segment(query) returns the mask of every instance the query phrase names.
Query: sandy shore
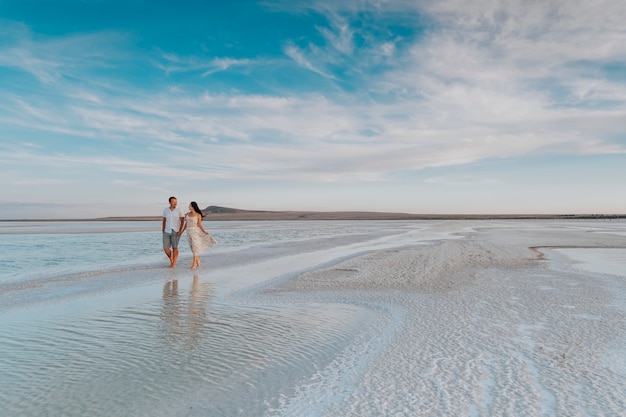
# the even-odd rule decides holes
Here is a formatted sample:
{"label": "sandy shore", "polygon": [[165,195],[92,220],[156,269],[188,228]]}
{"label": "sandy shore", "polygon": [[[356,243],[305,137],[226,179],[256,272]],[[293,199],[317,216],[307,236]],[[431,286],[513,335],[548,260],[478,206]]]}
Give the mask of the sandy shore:
{"label": "sandy shore", "polygon": [[[434,245],[376,251],[324,268],[302,274],[264,293],[269,297],[300,295],[304,301],[310,299],[378,306],[402,317],[400,326],[379,331],[393,333],[382,346],[372,342],[363,344],[361,354],[365,362],[360,379],[338,387],[339,380],[325,375],[302,391],[299,398],[286,407],[282,415],[367,416],[396,415],[409,416],[619,416],[626,408],[626,327],[626,305],[623,297],[626,293],[626,265],[621,276],[596,274],[578,268],[576,261],[567,258],[553,248],[612,248],[624,251],[626,240],[624,236],[586,228],[496,225],[492,223],[459,239],[448,239]],[[325,390],[341,398],[320,412],[310,413],[307,409],[318,409],[316,400]],[[441,231],[460,230],[468,224],[451,222],[436,225]]]}

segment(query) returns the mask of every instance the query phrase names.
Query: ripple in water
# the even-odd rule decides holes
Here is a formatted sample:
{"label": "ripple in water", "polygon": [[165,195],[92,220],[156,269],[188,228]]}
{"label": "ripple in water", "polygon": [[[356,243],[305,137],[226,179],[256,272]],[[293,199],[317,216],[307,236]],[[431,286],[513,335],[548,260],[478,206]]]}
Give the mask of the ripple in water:
{"label": "ripple in water", "polygon": [[211,284],[195,277],[192,282],[169,281],[162,286],[142,287],[141,291],[153,291],[155,296],[137,305],[126,302],[108,306],[100,300],[94,308],[90,299],[76,300],[47,308],[47,315],[37,311],[8,315],[4,321],[0,363],[2,416],[127,416],[260,415],[278,406],[280,398],[289,397],[298,385],[325,366],[364,329],[374,313],[366,309],[348,305],[236,305],[213,297]]}

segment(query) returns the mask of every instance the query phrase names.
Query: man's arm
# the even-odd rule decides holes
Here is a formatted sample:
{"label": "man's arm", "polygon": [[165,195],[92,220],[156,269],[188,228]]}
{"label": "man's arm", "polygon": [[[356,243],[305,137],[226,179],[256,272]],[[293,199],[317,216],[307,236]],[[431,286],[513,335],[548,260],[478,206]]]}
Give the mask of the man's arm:
{"label": "man's arm", "polygon": [[185,222],[185,218],[184,217],[180,217],[179,234],[180,235],[182,234],[186,226]]}

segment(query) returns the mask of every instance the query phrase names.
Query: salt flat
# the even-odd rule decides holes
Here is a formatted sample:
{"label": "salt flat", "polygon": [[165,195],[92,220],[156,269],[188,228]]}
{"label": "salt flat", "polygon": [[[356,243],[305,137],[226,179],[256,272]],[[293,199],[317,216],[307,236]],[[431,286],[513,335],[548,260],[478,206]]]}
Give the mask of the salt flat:
{"label": "salt flat", "polygon": [[169,269],[160,248],[159,234],[134,225],[132,232],[112,232],[93,222],[69,231],[66,225],[27,225],[25,232],[10,231],[4,247],[4,275],[0,281],[0,403],[0,416],[30,415],[97,416],[271,416],[275,417],[376,416],[621,416],[626,404],[626,222],[566,220],[466,220],[380,221],[227,222],[210,224],[220,244],[202,256],[202,268],[190,272],[189,253],[183,252],[178,269]]}
{"label": "salt flat", "polygon": [[[434,225],[431,233],[458,227],[464,238],[443,240],[433,245],[375,251],[327,267],[302,274],[266,292],[269,297],[299,294],[301,298],[365,304],[392,311],[398,320],[379,330],[386,340],[368,341],[349,354],[363,358],[362,363],[344,358],[337,361],[337,368],[356,367],[360,371],[348,381],[340,379],[340,371],[320,375],[285,406],[282,415],[349,416],[399,415],[404,416],[619,416],[626,410],[626,375],[624,365],[626,354],[626,242],[620,232],[625,226],[529,222],[491,222],[474,224],[475,230],[467,233],[467,222]],[[612,274],[597,273],[597,268],[582,268],[579,260],[568,257],[555,248],[575,248],[582,255],[594,250],[597,256],[612,250]],[[334,398],[333,403],[319,404],[324,395]]]}

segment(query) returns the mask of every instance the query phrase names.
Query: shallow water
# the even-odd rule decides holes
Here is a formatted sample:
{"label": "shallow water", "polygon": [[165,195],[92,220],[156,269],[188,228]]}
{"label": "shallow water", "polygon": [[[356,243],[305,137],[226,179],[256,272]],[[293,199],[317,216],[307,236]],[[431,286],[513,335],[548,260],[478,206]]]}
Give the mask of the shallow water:
{"label": "shallow water", "polygon": [[2,225],[1,251],[6,255],[0,263],[0,324],[4,335],[0,340],[0,416],[83,416],[262,415],[278,408],[300,383],[328,365],[342,350],[361,339],[369,340],[385,326],[390,326],[388,312],[349,304],[270,302],[233,294],[333,259],[383,244],[392,236],[398,238],[420,229],[419,224],[349,222],[242,222],[206,224],[220,244],[201,256],[203,265],[198,271],[189,271],[190,252],[183,239],[178,269],[171,270],[160,246],[160,224],[145,222],[57,222],[32,223]]}
{"label": "shallow water", "polygon": [[94,303],[92,299],[79,299],[48,307],[43,311],[37,309],[6,315],[2,319],[5,336],[0,344],[2,353],[2,415],[117,416],[172,416],[185,410],[184,415],[255,415],[277,405],[281,395],[288,396],[303,378],[328,364],[330,358],[363,332],[364,325],[380,319],[370,311],[346,305],[259,306],[234,304],[212,299],[210,282],[192,278],[183,282],[169,281],[162,285],[148,285],[132,290],[121,299],[118,293],[103,295]]}
{"label": "shallow water", "polygon": [[[0,222],[0,251],[3,255],[0,261],[0,284],[11,283],[33,280],[40,281],[47,278],[75,273],[96,272],[105,270],[153,267],[165,259],[161,246],[161,222],[138,221],[134,222],[85,222]],[[387,233],[381,223],[353,222],[207,222],[207,227],[220,243],[210,253],[221,253],[253,248],[260,250],[280,244],[309,242],[326,238],[334,238],[338,236],[362,236],[374,233],[378,235]],[[185,234],[180,241],[181,262],[191,258]]]}
{"label": "shallow water", "polygon": [[[496,378],[508,378],[497,369],[502,341],[515,347],[512,353],[527,363],[525,346],[539,340],[548,347],[549,334],[570,333],[568,326],[537,336],[542,329],[533,325],[547,307],[554,308],[556,318],[578,295],[568,270],[615,275],[603,285],[603,275],[592,275],[597,288],[623,288],[624,249],[568,249],[560,253],[565,270],[558,274],[559,281],[571,294],[562,307],[553,304],[554,282],[543,279],[544,269],[513,277],[495,275],[480,286],[451,294],[363,293],[321,294],[298,292],[263,292],[304,272],[317,270],[372,251],[435,244],[436,239],[459,239],[475,227],[510,228],[507,240],[523,239],[537,231],[559,233],[566,230],[622,235],[625,228],[605,224],[509,222],[305,222],[207,222],[207,227],[220,243],[201,256],[202,268],[192,272],[188,246],[183,238],[178,269],[171,270],[160,246],[160,224],[152,222],[0,223],[2,259],[0,265],[0,416],[303,416],[412,414],[406,410],[431,410],[429,415],[457,415],[466,403],[453,393],[460,386],[468,388],[469,398],[487,392],[475,414],[495,410],[494,415],[506,415],[507,397],[488,381],[476,382],[463,365],[480,364]],[[621,339],[601,357],[616,373],[624,370]],[[575,315],[564,314],[560,321],[582,319],[595,323],[601,313],[581,309]],[[539,305],[520,316],[515,308],[524,290],[530,292],[526,302]],[[542,395],[543,416],[558,408],[558,401],[548,401],[550,390],[537,385],[546,391]],[[520,341],[501,339],[501,332],[518,322]],[[517,411],[527,406],[521,391],[513,391]],[[580,287],[586,282],[586,275],[575,272]],[[382,278],[394,271],[373,268]],[[418,388],[439,396],[414,394]],[[538,277],[541,286],[525,284]],[[550,296],[547,304],[541,304],[543,294]],[[589,340],[596,338],[590,326]],[[458,375],[448,370],[460,367]],[[546,370],[534,366],[536,374]],[[554,382],[564,375],[557,372]],[[468,331],[473,326],[482,332]]]}
{"label": "shallow water", "polygon": [[563,254],[575,262],[574,267],[592,272],[622,276],[626,276],[626,248],[563,248],[556,251]]}

